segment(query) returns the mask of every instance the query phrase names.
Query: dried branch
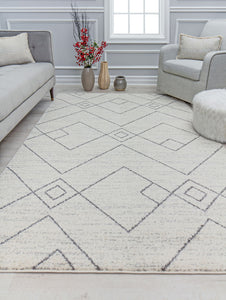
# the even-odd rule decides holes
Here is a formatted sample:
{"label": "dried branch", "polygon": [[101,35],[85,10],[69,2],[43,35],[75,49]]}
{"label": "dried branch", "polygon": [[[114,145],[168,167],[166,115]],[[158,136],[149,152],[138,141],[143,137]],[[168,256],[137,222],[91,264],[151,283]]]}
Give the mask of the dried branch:
{"label": "dried branch", "polygon": [[79,13],[79,9],[71,2],[71,14],[73,26],[73,34],[75,41],[77,41],[81,40],[81,30],[82,28],[86,28],[88,30],[88,34],[90,37],[90,25],[88,21],[86,12],[82,13]]}

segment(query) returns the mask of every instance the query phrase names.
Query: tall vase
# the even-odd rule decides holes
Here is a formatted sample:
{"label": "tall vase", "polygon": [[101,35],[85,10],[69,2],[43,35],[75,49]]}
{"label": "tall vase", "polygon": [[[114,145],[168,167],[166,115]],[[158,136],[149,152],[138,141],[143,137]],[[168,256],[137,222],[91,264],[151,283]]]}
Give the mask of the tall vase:
{"label": "tall vase", "polygon": [[83,89],[86,91],[92,91],[93,87],[94,87],[95,79],[94,73],[92,68],[90,67],[86,68],[84,68],[82,72],[82,76],[81,77]]}
{"label": "tall vase", "polygon": [[101,62],[101,67],[99,76],[98,80],[99,88],[104,90],[109,88],[110,84],[110,78],[108,68],[108,64],[105,60],[104,62]]}

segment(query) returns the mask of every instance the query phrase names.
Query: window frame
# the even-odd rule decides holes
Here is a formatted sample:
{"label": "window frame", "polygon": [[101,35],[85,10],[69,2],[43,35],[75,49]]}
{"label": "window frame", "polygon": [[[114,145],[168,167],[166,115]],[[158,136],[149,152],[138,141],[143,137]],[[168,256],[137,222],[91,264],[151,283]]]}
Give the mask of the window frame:
{"label": "window frame", "polygon": [[159,13],[160,21],[160,34],[114,34],[113,31],[114,4],[114,0],[106,0],[104,9],[105,21],[104,29],[105,39],[109,45],[114,43],[125,44],[129,43],[152,44],[156,43],[159,44],[165,43],[169,43],[169,33],[170,35],[169,26],[169,13],[170,15],[169,6],[169,0],[160,0],[160,15]]}

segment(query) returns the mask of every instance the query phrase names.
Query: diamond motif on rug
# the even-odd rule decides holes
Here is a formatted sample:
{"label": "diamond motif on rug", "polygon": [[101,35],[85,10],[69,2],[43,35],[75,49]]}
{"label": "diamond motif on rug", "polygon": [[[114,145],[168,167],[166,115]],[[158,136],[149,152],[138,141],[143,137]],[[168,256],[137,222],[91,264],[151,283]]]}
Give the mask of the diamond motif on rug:
{"label": "diamond motif on rug", "polygon": [[150,198],[145,197],[142,193],[142,190],[146,187],[150,185],[149,181],[138,174],[124,167],[123,167],[103,178],[81,193],[99,208],[102,211],[120,226],[128,231],[130,231],[140,223],[158,204]]}
{"label": "diamond motif on rug", "polygon": [[66,182],[61,179],[59,179],[35,191],[35,193],[49,208],[53,208],[61,204],[70,199],[77,194],[77,191],[66,183]]}
{"label": "diamond motif on rug", "polygon": [[140,106],[137,104],[126,100],[120,99],[118,99],[118,98],[111,101],[106,102],[101,104],[100,106],[115,113],[119,114],[123,114]]}
{"label": "diamond motif on rug", "polygon": [[111,102],[115,104],[121,105],[126,103],[129,101],[119,98],[117,98],[111,101]]}
{"label": "diamond motif on rug", "polygon": [[129,139],[135,135],[129,132],[124,129],[119,129],[113,132],[108,136],[110,136],[120,142],[123,142]]}
{"label": "diamond motif on rug", "polygon": [[83,109],[86,109],[93,106],[93,104],[87,101],[83,101],[85,102],[81,102],[77,104],[77,106]]}
{"label": "diamond motif on rug", "polygon": [[211,204],[215,201],[218,196],[219,195],[215,192],[197,183],[190,180],[188,180],[176,191],[175,192],[176,195],[193,205],[196,206],[201,209],[204,210],[208,209]]}
{"label": "diamond motif on rug", "polygon": [[50,198],[53,200],[56,200],[66,194],[66,192],[63,188],[58,185],[55,186],[50,188],[49,190],[45,191],[45,194]]}
{"label": "diamond motif on rug", "polygon": [[153,109],[158,109],[164,106],[160,103],[154,101],[150,103],[146,106],[149,107]]}

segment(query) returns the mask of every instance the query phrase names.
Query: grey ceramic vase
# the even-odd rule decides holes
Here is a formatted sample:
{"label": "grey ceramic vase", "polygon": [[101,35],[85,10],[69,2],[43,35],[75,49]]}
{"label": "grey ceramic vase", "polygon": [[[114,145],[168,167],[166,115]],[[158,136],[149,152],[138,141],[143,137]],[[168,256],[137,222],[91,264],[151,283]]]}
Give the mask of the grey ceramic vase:
{"label": "grey ceramic vase", "polygon": [[126,87],[127,87],[127,83],[125,77],[123,76],[117,76],[114,81],[114,87],[116,91],[125,91]]}
{"label": "grey ceramic vase", "polygon": [[86,91],[92,91],[94,86],[95,80],[95,78],[94,73],[92,68],[84,68],[82,72],[82,76],[81,77],[83,89]]}

